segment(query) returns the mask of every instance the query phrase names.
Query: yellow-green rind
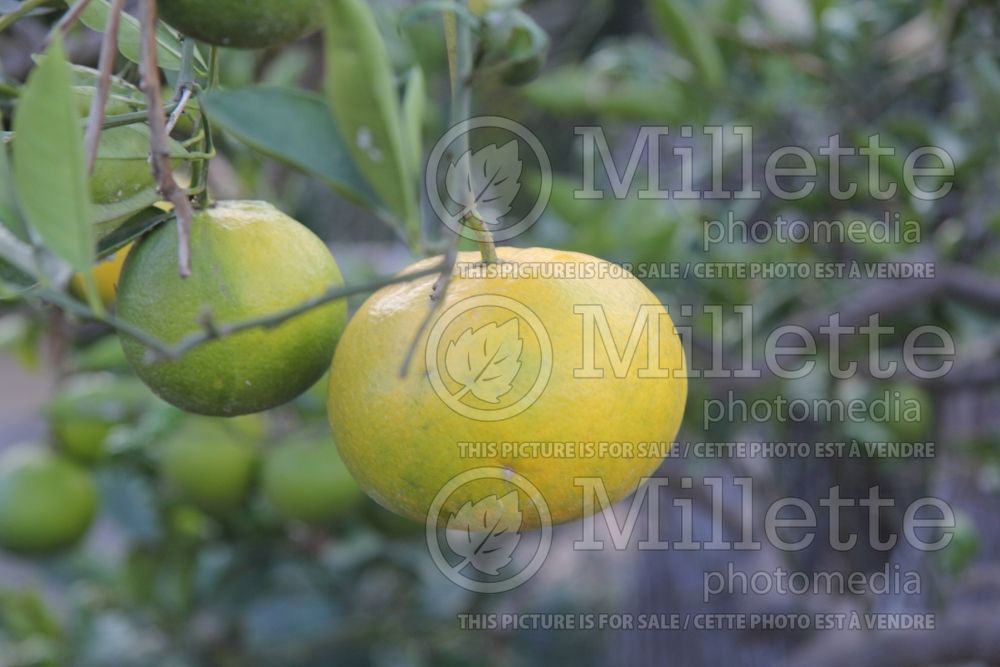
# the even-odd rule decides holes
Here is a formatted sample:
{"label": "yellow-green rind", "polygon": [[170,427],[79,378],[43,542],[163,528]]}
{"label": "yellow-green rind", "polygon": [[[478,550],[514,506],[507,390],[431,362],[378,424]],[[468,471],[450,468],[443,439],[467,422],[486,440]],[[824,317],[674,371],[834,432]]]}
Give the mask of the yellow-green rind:
{"label": "yellow-green rind", "polygon": [[[499,255],[504,262],[574,265],[580,276],[593,269],[592,276],[565,279],[475,278],[456,274],[438,313],[471,296],[489,294],[513,299],[537,315],[553,344],[553,371],[544,391],[526,411],[500,421],[480,421],[452,410],[433,389],[424,356],[429,334],[426,330],[416,342],[417,353],[404,379],[399,370],[426,313],[435,275],[384,288],[365,302],[346,329],[331,367],[328,409],[331,426],[342,458],[363,489],[384,507],[423,523],[432,500],[447,483],[461,473],[474,468],[489,467],[520,474],[539,489],[556,524],[583,516],[583,489],[575,484],[577,477],[601,477],[612,503],[626,497],[662,462],[655,449],[645,456],[580,456],[561,458],[462,455],[462,443],[670,443],[677,435],[686,401],[685,354],[664,307],[640,281],[591,256],[553,250],[500,248]],[[617,378],[609,369],[603,379],[578,379],[573,374],[581,365],[583,325],[574,305],[603,305],[614,339],[620,347],[627,341],[641,306],[651,306],[659,316],[659,366],[670,371],[671,378],[637,377],[636,370],[648,365],[647,333],[640,340],[626,377]],[[513,486],[502,479],[484,480],[448,498],[437,521],[457,512],[465,502],[509,494]],[[525,528],[539,525],[540,515],[523,512],[520,520]],[[478,253],[461,253],[459,263],[477,263]],[[519,492],[520,508],[530,507],[531,498]],[[526,392],[519,373],[512,392]],[[607,357],[598,349],[597,362],[608,368]],[[409,270],[430,265],[428,259]]]}
{"label": "yellow-green rind", "polygon": [[[177,271],[177,231],[174,223],[160,226],[133,248],[123,269],[118,292],[118,316],[172,345],[203,329],[202,320],[209,311],[214,322],[221,325],[273,314],[318,296],[344,281],[326,245],[304,226],[263,202],[224,202],[196,214],[192,226],[192,275],[184,280]],[[308,389],[326,370],[346,321],[346,302],[341,300],[313,309],[274,328],[249,330],[204,344],[174,362],[150,360],[143,345],[126,336],[121,337],[126,356],[137,375],[160,397],[185,411],[214,416],[233,416],[262,411],[285,403]]]}

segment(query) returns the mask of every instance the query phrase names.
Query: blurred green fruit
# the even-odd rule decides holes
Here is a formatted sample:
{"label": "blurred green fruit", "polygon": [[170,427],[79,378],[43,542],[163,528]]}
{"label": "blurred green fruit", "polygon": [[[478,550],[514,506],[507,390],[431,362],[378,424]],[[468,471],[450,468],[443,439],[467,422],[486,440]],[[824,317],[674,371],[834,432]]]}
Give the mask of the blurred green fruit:
{"label": "blurred green fruit", "polygon": [[252,482],[258,458],[257,447],[265,431],[264,419],[257,415],[231,419],[218,419],[190,417],[164,441],[161,460],[163,476],[180,498],[211,514],[221,514],[234,510],[245,500]]}
{"label": "blurred green fruit", "polygon": [[97,492],[93,481],[86,471],[69,461],[38,447],[20,446],[0,454],[0,546],[14,553],[39,555],[60,551],[78,542],[91,525],[97,506]]}
{"label": "blurred green fruit", "polygon": [[137,417],[156,398],[139,380],[130,377],[124,378],[98,373],[77,376],[68,381],[48,406],[48,415],[52,432],[61,450],[72,458],[85,463],[94,463],[105,455],[105,441],[110,431],[117,425]]}
{"label": "blurred green fruit", "polygon": [[365,496],[342,462],[334,444],[327,440],[309,440],[283,443],[268,451],[264,464],[262,478],[264,496],[280,517],[289,520],[296,520],[311,524],[322,524],[348,515]]}
{"label": "blurred green fruit", "polygon": [[162,19],[182,33],[201,41],[219,46],[242,48],[270,48],[298,39],[317,27],[321,21],[323,9],[320,0],[160,0],[159,7]]}

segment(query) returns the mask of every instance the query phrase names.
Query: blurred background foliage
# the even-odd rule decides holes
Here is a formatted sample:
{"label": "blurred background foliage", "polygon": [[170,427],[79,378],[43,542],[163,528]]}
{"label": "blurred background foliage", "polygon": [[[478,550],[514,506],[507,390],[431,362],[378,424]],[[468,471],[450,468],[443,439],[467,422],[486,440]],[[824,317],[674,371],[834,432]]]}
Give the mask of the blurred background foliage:
{"label": "blurred background foliage", "polygon": [[[704,306],[753,304],[756,332],[834,312],[883,313],[883,322],[905,332],[925,323],[943,326],[956,339],[959,363],[945,382],[812,376],[800,381],[694,381],[684,440],[936,441],[941,453],[931,461],[783,462],[759,473],[781,495],[839,482],[859,490],[880,483],[901,499],[929,494],[944,497],[963,513],[953,546],[926,566],[934,588],[913,605],[941,610],[958,603],[962,581],[1000,556],[994,508],[1000,488],[997,297],[985,280],[1000,277],[998,178],[1000,9],[990,0],[646,0],[535,0],[521,6],[549,33],[552,49],[538,79],[515,89],[487,66],[474,83],[474,112],[515,118],[540,136],[557,174],[545,218],[516,243],[572,249],[622,262],[931,261],[940,276],[917,289],[892,281],[650,278],[647,283],[675,313],[686,303],[696,315],[674,319],[693,328],[696,367],[711,354],[711,330]],[[628,638],[619,633],[458,632],[456,614],[480,611],[674,611],[685,599],[642,599],[636,592],[670,563],[620,552],[585,558],[571,551],[572,527],[564,529],[549,567],[528,587],[500,596],[477,596],[457,589],[434,569],[423,546],[421,529],[383,511],[341,479],[329,514],[309,523],[281,516],[262,481],[271,455],[289,442],[327,442],[324,381],[298,400],[230,433],[162,404],[130,376],[115,337],[102,327],[14,304],[0,309],[3,372],[0,445],[45,441],[93,468],[100,487],[101,515],[83,545],[45,560],[5,556],[0,564],[0,665],[325,665],[426,666],[573,664],[665,664],[637,645],[672,651],[679,664],[711,664],[703,637]],[[857,147],[877,133],[901,154],[923,145],[942,146],[956,162],[955,188],[947,198],[930,203],[901,194],[884,203],[863,193],[841,202],[821,186],[803,200],[654,200],[638,198],[580,201],[582,146],[573,126],[602,126],[618,164],[625,164],[641,126],[695,126],[692,140],[671,140],[709,154],[700,126],[753,126],[756,160],[776,146],[800,145],[815,156],[832,134]],[[351,283],[394,271],[407,263],[411,252],[390,227],[319,180],[283,165],[223,128],[209,178],[214,197],[267,199],[326,238]],[[734,389],[747,401],[788,397],[877,397],[886,392],[921,405],[922,419],[879,423],[721,423],[703,431],[701,407]],[[888,212],[919,222],[920,242],[889,244],[814,244],[738,243],[703,248],[705,220],[873,220]],[[410,3],[372,1],[400,83],[417,64],[427,79],[424,143],[431,144],[447,127],[448,74],[441,23],[436,19],[399,23]],[[263,85],[322,90],[321,36],[272,52],[222,51],[222,84],[228,90]],[[55,14],[43,11],[0,34],[0,111],[7,112],[13,100],[3,95],[23,80]],[[806,553],[797,564],[870,571],[896,559],[894,554],[828,552]],[[236,440],[231,459],[172,452],[170,438],[180,431],[216,450]],[[100,36],[82,27],[67,40],[73,62],[94,66]],[[735,664],[769,664],[811,638],[804,637],[754,657],[731,648],[726,659]],[[814,609],[872,608],[872,600],[820,600]],[[867,183],[867,164],[845,163],[844,182]],[[221,479],[230,482],[229,498],[199,498],[199,481],[218,493]],[[37,384],[42,398],[25,411],[17,395]],[[688,460],[680,471],[706,475],[715,468]],[[899,336],[882,341],[888,358],[899,358]],[[739,159],[732,159],[726,182],[739,182]],[[441,241],[442,231],[427,223],[430,247]],[[664,167],[667,181],[678,177],[674,162]],[[864,346],[844,356],[865,360]],[[0,0],[0,15],[18,4]],[[681,574],[700,578],[697,564]],[[860,513],[852,527],[867,528]]]}

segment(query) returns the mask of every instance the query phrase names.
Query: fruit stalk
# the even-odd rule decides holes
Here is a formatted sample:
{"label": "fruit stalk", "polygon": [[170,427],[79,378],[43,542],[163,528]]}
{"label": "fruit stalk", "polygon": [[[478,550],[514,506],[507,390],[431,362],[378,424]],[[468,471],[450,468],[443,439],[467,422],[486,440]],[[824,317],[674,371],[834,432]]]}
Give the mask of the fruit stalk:
{"label": "fruit stalk", "polygon": [[64,37],[77,22],[90,4],[92,0],[77,0],[55,25],[50,32],[45,43],[49,44],[55,35],[61,33]]}
{"label": "fruit stalk", "polygon": [[[474,72],[473,52],[474,48],[472,26],[466,21],[460,21],[456,15],[446,12],[444,16],[446,38],[448,46],[449,69],[451,77],[452,98],[451,105],[451,123],[453,127],[468,120],[471,116],[472,96],[471,88]],[[496,263],[498,259],[492,235],[487,229],[475,211],[475,202],[471,202],[466,205],[466,212],[463,218],[463,223],[475,231],[483,263]],[[468,133],[462,133],[458,140],[457,155],[464,155],[469,149]]]}
{"label": "fruit stalk", "polygon": [[497,263],[499,260],[491,232],[486,227],[482,220],[473,212],[469,212],[464,219],[464,224],[474,230],[476,234],[477,240],[483,263]]}

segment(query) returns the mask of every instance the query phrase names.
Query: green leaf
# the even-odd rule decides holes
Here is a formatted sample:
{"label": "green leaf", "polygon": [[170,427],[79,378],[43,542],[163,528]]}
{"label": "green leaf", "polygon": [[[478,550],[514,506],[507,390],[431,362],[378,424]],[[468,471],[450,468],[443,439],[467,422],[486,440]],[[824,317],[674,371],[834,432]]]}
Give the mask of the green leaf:
{"label": "green leaf", "polygon": [[372,188],[395,216],[402,221],[409,240],[415,244],[419,236],[419,222],[415,181],[411,178],[401,120],[401,111],[392,68],[385,43],[367,3],[363,0],[326,0],[326,91],[328,100],[354,161]]}
{"label": "green leaf", "polygon": [[[157,28],[157,59],[159,67],[167,70],[180,71],[182,47],[178,35],[161,23]],[[118,46],[120,53],[127,59],[136,64],[140,63],[141,43],[140,21],[127,13],[123,13],[119,27]],[[80,17],[81,22],[94,31],[103,32],[106,28],[110,7],[108,0],[92,0]],[[200,53],[196,49],[195,56],[196,69],[201,74],[207,73],[207,67]]]}
{"label": "green leaf", "polygon": [[425,116],[427,95],[425,77],[421,68],[418,66],[411,69],[406,84],[402,108],[403,132],[411,175],[415,178],[419,176],[422,170],[423,144],[423,121]]}
{"label": "green leaf", "polygon": [[710,89],[721,85],[725,76],[725,64],[718,46],[710,30],[707,19],[687,0],[650,0],[651,11],[662,32],[671,39],[679,51],[693,63]]}
{"label": "green leaf", "polygon": [[78,271],[88,270],[95,259],[95,242],[91,225],[92,205],[89,197],[84,155],[82,131],[74,104],[70,69],[64,54],[61,39],[56,38],[48,50],[48,54],[32,72],[23,90],[14,121],[15,140],[13,154],[15,171],[14,179],[21,208],[28,222],[51,250]]}
{"label": "green leaf", "polygon": [[58,638],[61,632],[58,621],[49,611],[41,597],[36,591],[29,589],[18,591],[3,591],[0,595],[0,619],[5,630],[18,639],[25,639],[43,637]]}
{"label": "green leaf", "polygon": [[22,219],[17,204],[12,178],[6,144],[0,141],[0,224],[7,228],[18,240],[29,242],[30,237]]}
{"label": "green leaf", "polygon": [[167,212],[155,207],[149,207],[131,216],[112,232],[99,240],[97,254],[98,258],[102,259],[116,252],[130,242],[168,220],[174,218],[174,212]]}
{"label": "green leaf", "polygon": [[0,226],[0,301],[18,297],[37,283],[35,275],[32,247],[18,239],[4,227]]}
{"label": "green leaf", "polygon": [[[109,95],[113,98],[117,98],[127,102],[130,106],[141,107],[146,107],[146,96],[138,87],[119,77],[112,75],[109,80],[110,84]],[[88,67],[74,64],[71,65],[74,85],[81,94],[86,90],[92,94],[98,85],[99,79],[99,71]]]}
{"label": "green leaf", "polygon": [[256,87],[229,91],[213,91],[202,96],[203,105],[213,124],[259,152],[323,180],[342,196],[371,207],[382,207],[377,196],[359,172],[324,99],[319,95],[293,89],[273,87]]}

